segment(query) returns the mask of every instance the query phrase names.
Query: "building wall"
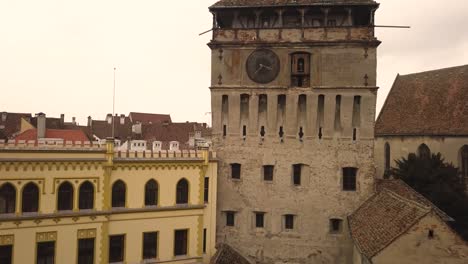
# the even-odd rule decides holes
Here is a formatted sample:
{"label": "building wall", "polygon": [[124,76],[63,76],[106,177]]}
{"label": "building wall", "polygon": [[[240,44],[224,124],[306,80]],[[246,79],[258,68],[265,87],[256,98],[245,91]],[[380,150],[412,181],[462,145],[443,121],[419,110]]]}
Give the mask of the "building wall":
{"label": "building wall", "polygon": [[[0,213],[0,245],[12,244],[14,249],[13,256],[13,263],[34,263],[36,255],[36,242],[46,240],[56,241],[56,263],[73,263],[77,256],[77,243],[79,237],[95,237],[95,263],[108,263],[108,235],[125,234],[125,263],[140,263],[142,260],[143,232],[158,232],[158,261],[170,263],[208,263],[215,250],[215,229],[217,170],[215,155],[207,152],[187,152],[135,153],[130,157],[120,157],[112,151],[112,143],[108,143],[107,149],[92,148],[73,149],[62,147],[47,147],[0,145],[0,187],[7,183],[13,184],[16,189],[16,213],[6,215]],[[21,190],[28,182],[34,182],[40,188],[39,213],[21,213]],[[74,211],[57,211],[57,188],[64,181],[70,182],[74,188]],[[95,186],[94,210],[78,210],[79,187],[84,181],[89,181]],[[121,179],[126,185],[126,208],[110,208],[112,183]],[[174,257],[174,232],[181,229],[188,229],[188,255]],[[151,179],[155,179],[159,185],[158,207],[144,207],[145,184]],[[189,203],[185,205],[176,205],[176,187],[178,180],[185,178],[189,183]],[[204,202],[204,190],[205,177],[209,178],[209,200]],[[204,229],[206,229],[206,253],[203,252]]]}
{"label": "building wall", "polygon": [[[245,256],[259,263],[352,263],[353,247],[347,231],[346,217],[360,205],[372,192],[375,170],[373,161],[376,94],[376,43],[362,45],[356,36],[333,39],[330,33],[330,43],[319,34],[313,35],[315,29],[305,32],[307,38],[317,42],[304,44],[300,29],[284,29],[282,39],[275,34],[275,30],[243,30],[237,32],[238,39],[232,38],[228,30],[215,30],[213,41],[210,45],[212,52],[212,73],[211,94],[212,102],[213,146],[219,157],[218,185],[217,240],[229,244]],[[248,77],[245,67],[247,58],[254,50],[264,46],[257,44],[257,37],[248,38],[249,34],[260,36],[264,44],[278,55],[281,63],[278,77],[269,84],[257,84]],[[310,87],[292,87],[290,74],[291,64],[290,54],[296,52],[307,52],[311,54]],[[343,167],[358,167],[357,190],[353,192],[342,191]],[[302,184],[296,187],[292,181],[292,164],[303,164]],[[263,181],[262,174],[262,165],[274,165],[274,178],[272,182]],[[339,234],[330,233],[330,218],[343,219],[343,228]],[[284,214],[295,214],[295,230],[284,230]],[[361,96],[359,122],[353,122],[354,96]],[[241,180],[231,178],[231,163],[241,163]],[[265,212],[265,227],[260,229],[255,227],[255,212]],[[286,95],[286,104],[283,118],[278,109],[278,95]],[[235,211],[235,227],[226,226],[226,211]],[[259,112],[259,96],[267,95],[267,112]],[[249,95],[248,110],[241,114],[241,94]],[[301,112],[299,105],[299,95],[306,95],[305,111]],[[336,95],[342,96],[337,126]],[[319,95],[325,95],[323,111],[318,110]],[[223,110],[223,96],[228,98],[228,111]],[[284,130],[284,137],[280,140],[279,131],[281,125]],[[261,126],[265,126],[265,137],[260,137]],[[318,121],[319,111],[323,113],[323,122]],[[301,141],[299,133],[302,126],[304,135]],[[243,139],[243,126],[246,126],[246,135]],[[374,35],[369,29],[366,36]],[[353,129],[357,134],[353,140]],[[224,124],[227,129],[223,136]]]}
{"label": "building wall", "polygon": [[[431,213],[421,219],[420,221],[372,259],[372,263],[376,264],[411,263],[432,263],[436,264],[451,263],[455,264],[467,263],[468,259],[468,245],[459,237],[434,213]],[[427,236],[430,229],[434,230],[434,237],[431,239]]]}
{"label": "building wall", "polygon": [[418,147],[422,144],[426,144],[430,149],[432,154],[440,152],[447,162],[453,163],[455,167],[460,167],[460,151],[463,146],[468,144],[468,137],[447,137],[409,136],[377,136],[375,144],[375,159],[377,171],[377,177],[383,178],[385,170],[385,145],[387,142],[390,146],[390,154],[391,168],[396,166],[395,160],[399,160],[404,157],[407,158],[409,153],[417,153]]}

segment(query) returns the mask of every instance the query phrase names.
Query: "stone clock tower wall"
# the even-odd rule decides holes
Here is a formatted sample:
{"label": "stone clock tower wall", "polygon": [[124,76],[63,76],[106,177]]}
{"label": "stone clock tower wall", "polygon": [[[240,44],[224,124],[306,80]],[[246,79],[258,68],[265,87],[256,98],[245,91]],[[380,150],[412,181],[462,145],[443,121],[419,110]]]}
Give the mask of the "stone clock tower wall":
{"label": "stone clock tower wall", "polygon": [[[376,49],[380,43],[374,36],[374,13],[378,6],[376,2],[359,0],[343,1],[295,1],[293,5],[287,1],[268,1],[258,6],[251,5],[262,1],[223,0],[209,8],[214,16],[213,40],[208,44],[212,51],[212,76],[211,83],[213,142],[220,162],[218,172],[217,240],[230,245],[254,263],[352,263],[352,245],[347,228],[347,218],[373,191],[375,168],[373,160],[374,128],[377,88],[376,83]],[[269,49],[279,57],[279,73],[272,82],[264,84],[257,83],[250,78],[246,68],[248,58],[256,49]],[[264,73],[273,65],[260,66],[251,75]]]}

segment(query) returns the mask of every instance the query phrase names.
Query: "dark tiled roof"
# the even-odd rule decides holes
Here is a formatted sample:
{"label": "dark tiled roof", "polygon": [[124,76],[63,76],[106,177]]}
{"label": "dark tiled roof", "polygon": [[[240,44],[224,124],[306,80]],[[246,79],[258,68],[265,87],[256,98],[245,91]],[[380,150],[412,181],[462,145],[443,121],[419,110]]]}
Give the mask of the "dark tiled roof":
{"label": "dark tiled roof", "polygon": [[[1,129],[0,129],[4,135],[5,137],[10,138],[14,137],[21,129],[21,119],[24,118],[27,120],[31,120],[31,114],[23,113],[14,113],[1,112],[0,115],[0,126],[5,128]],[[1,117],[3,113],[6,113],[6,121],[4,122]]]}
{"label": "dark tiled roof", "polygon": [[250,264],[250,262],[244,257],[230,246],[226,244],[220,244],[217,246],[217,250],[215,254],[212,258],[210,262],[210,264]]}
{"label": "dark tiled roof", "polygon": [[[104,121],[97,120],[93,120],[91,127],[88,127],[87,131],[92,135],[94,135],[101,139],[105,139],[112,136],[112,122],[110,123],[104,120]],[[115,138],[123,140],[127,140],[128,138],[132,138],[132,124],[129,118],[125,116],[124,124],[121,124],[120,120],[120,116],[114,116],[114,123],[115,121],[114,132]]]}
{"label": "dark tiled roof", "polygon": [[172,122],[171,119],[170,115],[160,114],[141,113],[131,112],[129,115],[131,122],[136,123],[148,124],[152,124],[166,122]]}
{"label": "dark tiled roof", "polygon": [[398,75],[389,94],[377,120],[375,130],[377,136],[392,135],[434,135],[455,136],[468,135],[468,65],[407,75]]}
{"label": "dark tiled roof", "polygon": [[255,7],[278,6],[296,6],[309,5],[332,4],[376,4],[376,2],[372,0],[220,0],[209,8],[222,8],[227,7],[225,8],[240,7]]}
{"label": "dark tiled roof", "polygon": [[168,149],[169,143],[172,141],[179,141],[179,149],[189,149],[188,140],[189,142],[190,135],[197,131],[201,131],[202,137],[206,138],[211,136],[211,129],[206,126],[206,124],[196,123],[190,123],[162,123],[143,125],[142,128],[142,139],[150,142],[157,141],[161,141],[164,149]]}
{"label": "dark tiled roof", "polygon": [[[56,118],[46,117],[46,128],[51,129],[64,129],[64,124],[63,124],[61,119],[60,118]],[[31,118],[31,123],[34,127],[37,127],[37,117],[35,117]]]}
{"label": "dark tiled roof", "polygon": [[[58,139],[62,139],[65,141],[89,141],[88,137],[87,137],[83,131],[79,130],[64,130],[50,129],[46,129],[46,132],[45,137],[48,138]],[[37,129],[30,129],[18,135],[15,139],[18,140],[37,140]]]}
{"label": "dark tiled roof", "polygon": [[363,255],[370,259],[393,242],[397,238],[403,234],[423,217],[432,211],[436,212],[444,221],[451,219],[426,199],[400,180],[382,180],[377,182],[377,193],[370,198],[357,210],[348,218],[349,225],[351,234],[354,241]]}

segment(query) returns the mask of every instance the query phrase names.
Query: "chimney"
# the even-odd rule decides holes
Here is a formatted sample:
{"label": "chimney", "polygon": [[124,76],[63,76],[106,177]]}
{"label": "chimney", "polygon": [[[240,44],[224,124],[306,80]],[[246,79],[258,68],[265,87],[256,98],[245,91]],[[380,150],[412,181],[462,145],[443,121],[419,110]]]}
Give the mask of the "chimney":
{"label": "chimney", "polygon": [[2,112],[1,114],[1,118],[2,122],[6,122],[7,114],[7,112]]}
{"label": "chimney", "polygon": [[87,126],[90,127],[92,127],[92,117],[90,116],[88,116]]}
{"label": "chimney", "polygon": [[106,120],[108,124],[112,124],[112,114],[107,114]]}
{"label": "chimney", "polygon": [[75,125],[76,125],[76,117],[72,117],[72,124]]}
{"label": "chimney", "polygon": [[125,124],[125,116],[123,113],[120,117],[120,124],[123,125]]}
{"label": "chimney", "polygon": [[60,116],[60,126],[63,127],[64,126],[65,116],[66,115],[62,114]]}
{"label": "chimney", "polygon": [[46,130],[46,116],[43,112],[36,114],[37,120],[37,135],[38,139],[45,138]]}

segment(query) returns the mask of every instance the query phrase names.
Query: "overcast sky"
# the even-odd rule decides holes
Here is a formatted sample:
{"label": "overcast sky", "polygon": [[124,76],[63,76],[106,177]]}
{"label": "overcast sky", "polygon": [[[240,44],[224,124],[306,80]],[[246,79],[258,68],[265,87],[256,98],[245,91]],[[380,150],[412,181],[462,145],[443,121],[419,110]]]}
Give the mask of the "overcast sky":
{"label": "overcast sky", "polygon": [[[49,116],[58,116],[64,112],[68,121],[75,115],[82,124],[89,114],[95,119],[104,119],[106,114],[112,112],[113,67],[117,67],[117,88],[116,113],[145,112],[171,114],[175,121],[192,121],[207,122],[210,118],[210,95],[209,91],[210,69],[210,49],[206,46],[212,34],[199,37],[198,33],[210,29],[213,20],[207,8],[216,0],[184,0],[172,1],[150,0],[0,0],[0,111],[33,113],[44,112]],[[380,0],[381,5],[376,17],[378,25],[410,25],[411,29],[378,29],[376,35],[383,42],[378,51],[378,83],[380,87],[377,109],[381,107],[397,73],[404,74],[439,68],[468,64],[468,2],[464,0]]]}

